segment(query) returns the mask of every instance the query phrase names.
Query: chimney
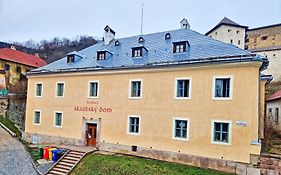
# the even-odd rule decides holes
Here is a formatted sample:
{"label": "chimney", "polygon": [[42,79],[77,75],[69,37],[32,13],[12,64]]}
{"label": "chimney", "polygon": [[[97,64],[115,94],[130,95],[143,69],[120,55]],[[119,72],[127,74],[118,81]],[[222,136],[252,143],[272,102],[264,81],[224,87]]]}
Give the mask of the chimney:
{"label": "chimney", "polygon": [[16,48],[13,44],[12,46],[11,44],[10,49],[15,50],[16,50]]}
{"label": "chimney", "polygon": [[104,42],[107,46],[115,37],[115,31],[114,31],[107,25],[104,29],[105,33],[104,34]]}
{"label": "chimney", "polygon": [[181,29],[185,29],[190,28],[190,24],[188,22],[186,18],[183,18],[181,22],[180,21]]}

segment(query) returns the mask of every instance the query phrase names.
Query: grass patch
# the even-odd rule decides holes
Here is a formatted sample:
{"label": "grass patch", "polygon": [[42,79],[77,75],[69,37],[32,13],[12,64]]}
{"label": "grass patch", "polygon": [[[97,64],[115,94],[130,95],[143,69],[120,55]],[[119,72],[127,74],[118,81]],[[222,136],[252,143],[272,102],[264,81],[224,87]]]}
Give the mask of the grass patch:
{"label": "grass patch", "polygon": [[22,137],[21,136],[21,132],[17,129],[19,128],[16,128],[13,122],[6,117],[0,117],[0,122],[3,124],[17,135],[18,138]]}
{"label": "grass patch", "polygon": [[33,148],[32,148],[27,145],[31,144],[22,139],[20,139],[20,142],[24,145],[26,149],[29,153],[33,160],[35,160],[35,163],[38,159],[42,159],[40,156],[39,151],[37,147]]}
{"label": "grass patch", "polygon": [[142,174],[149,175],[160,175],[164,174],[173,175],[230,175],[227,173],[219,172],[217,171],[199,168],[185,165],[156,160],[142,158],[130,156],[118,155],[108,155],[94,154],[90,154],[83,158],[83,159],[74,170],[70,175],[103,175],[107,174],[114,175],[144,175]]}

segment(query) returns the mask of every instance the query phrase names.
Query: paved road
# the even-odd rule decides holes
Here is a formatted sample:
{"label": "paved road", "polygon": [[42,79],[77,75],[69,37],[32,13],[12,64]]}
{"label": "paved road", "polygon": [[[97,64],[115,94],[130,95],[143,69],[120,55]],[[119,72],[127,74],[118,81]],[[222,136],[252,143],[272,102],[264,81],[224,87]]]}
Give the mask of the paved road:
{"label": "paved road", "polygon": [[12,137],[0,126],[0,175],[38,175],[34,168],[33,167],[28,156],[28,153],[26,152],[24,147],[19,141]]}

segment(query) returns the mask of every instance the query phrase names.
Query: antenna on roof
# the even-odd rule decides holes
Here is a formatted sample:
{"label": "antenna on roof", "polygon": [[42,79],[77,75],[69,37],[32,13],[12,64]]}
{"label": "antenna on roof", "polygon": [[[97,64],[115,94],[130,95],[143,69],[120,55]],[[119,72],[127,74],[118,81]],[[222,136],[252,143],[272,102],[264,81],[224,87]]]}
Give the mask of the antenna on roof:
{"label": "antenna on roof", "polygon": [[143,7],[144,5],[142,0],[142,5],[141,18],[141,35],[143,31]]}

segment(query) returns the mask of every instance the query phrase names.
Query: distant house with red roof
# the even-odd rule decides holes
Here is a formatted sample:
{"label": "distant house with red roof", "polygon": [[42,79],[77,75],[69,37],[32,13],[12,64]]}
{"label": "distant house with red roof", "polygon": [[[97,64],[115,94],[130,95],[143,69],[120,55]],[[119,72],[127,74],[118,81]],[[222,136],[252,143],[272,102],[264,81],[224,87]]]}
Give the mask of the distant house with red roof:
{"label": "distant house with red roof", "polygon": [[13,85],[17,83],[25,73],[32,69],[36,68],[41,67],[47,64],[43,59],[36,55],[33,55],[22,52],[17,50],[13,46],[10,48],[4,48],[0,49],[0,70],[4,70],[5,72],[6,78],[8,79],[8,83]]}
{"label": "distant house with red roof", "polygon": [[280,130],[281,130],[281,121],[280,117],[281,101],[281,90],[279,90],[277,91],[266,99],[267,119],[272,125],[275,129]]}

